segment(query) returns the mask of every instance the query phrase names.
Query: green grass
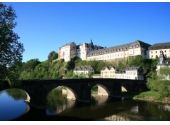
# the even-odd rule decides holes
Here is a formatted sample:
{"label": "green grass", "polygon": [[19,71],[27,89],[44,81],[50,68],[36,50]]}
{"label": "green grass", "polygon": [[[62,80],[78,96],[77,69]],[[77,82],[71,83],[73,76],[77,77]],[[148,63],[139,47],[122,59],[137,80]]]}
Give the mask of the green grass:
{"label": "green grass", "polygon": [[148,96],[152,96],[157,97],[161,95],[157,92],[153,91],[145,91],[147,92],[143,92],[138,95],[140,97]]}
{"label": "green grass", "polygon": [[161,96],[158,92],[152,91],[145,91],[147,92],[143,92],[138,95],[134,96],[134,99],[141,100],[154,101],[161,101],[162,99],[161,100]]}
{"label": "green grass", "polygon": [[[145,91],[147,92],[143,92],[138,95],[134,96],[134,98],[132,99],[137,100],[141,100],[155,102],[160,102],[164,103],[165,102],[165,98],[162,98],[160,94],[158,92],[152,91]],[[170,103],[169,101],[168,103]],[[167,101],[166,102],[167,104]]]}

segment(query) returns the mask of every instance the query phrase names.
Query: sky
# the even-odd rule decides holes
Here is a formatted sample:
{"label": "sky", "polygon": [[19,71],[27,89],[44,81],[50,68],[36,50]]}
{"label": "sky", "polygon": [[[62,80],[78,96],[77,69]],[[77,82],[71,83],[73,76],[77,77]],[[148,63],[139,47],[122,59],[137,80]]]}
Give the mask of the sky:
{"label": "sky", "polygon": [[103,2],[93,3],[58,3],[60,2],[52,3],[8,3],[3,3],[12,6],[16,12],[17,17],[16,19],[17,25],[14,31],[20,36],[20,40],[24,45],[25,50],[23,54],[23,61],[27,61],[31,59],[37,58],[41,61],[47,60],[48,54],[52,51],[58,51],[59,47],[63,46],[65,44],[70,42],[74,42],[78,44],[86,42],[90,42],[91,39],[94,44],[100,45],[106,47],[110,47],[135,41],[136,40],[140,40],[152,44],[162,42],[170,42],[170,3],[139,3],[141,2],[133,3],[120,3],[116,2],[108,3],[101,3]]}

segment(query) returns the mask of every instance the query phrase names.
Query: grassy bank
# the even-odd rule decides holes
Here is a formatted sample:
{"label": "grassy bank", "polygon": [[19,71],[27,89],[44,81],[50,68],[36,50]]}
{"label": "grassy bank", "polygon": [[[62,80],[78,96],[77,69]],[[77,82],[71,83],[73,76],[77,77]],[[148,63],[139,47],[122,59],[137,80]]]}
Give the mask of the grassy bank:
{"label": "grassy bank", "polygon": [[170,104],[170,97],[162,97],[158,92],[152,91],[145,91],[147,92],[143,92],[138,95],[134,96],[133,99],[136,100],[141,100],[145,101],[156,102]]}

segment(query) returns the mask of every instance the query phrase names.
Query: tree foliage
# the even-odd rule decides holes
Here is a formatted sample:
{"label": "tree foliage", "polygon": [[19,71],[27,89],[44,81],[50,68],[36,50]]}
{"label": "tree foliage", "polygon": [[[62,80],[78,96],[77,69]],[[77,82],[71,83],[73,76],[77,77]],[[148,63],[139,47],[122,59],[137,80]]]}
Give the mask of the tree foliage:
{"label": "tree foliage", "polygon": [[170,75],[170,67],[164,67],[160,68],[160,74],[163,75]]}
{"label": "tree foliage", "polygon": [[58,58],[58,54],[54,51],[51,51],[48,56],[48,61],[51,62],[56,59]]}
{"label": "tree foliage", "polygon": [[159,93],[161,97],[166,97],[170,96],[170,81],[168,80],[161,79],[163,78],[162,75],[170,75],[170,69],[168,68],[161,68],[160,71],[160,73],[158,74],[155,72],[152,73],[152,77],[150,78],[149,79],[147,83],[148,87],[151,91],[154,91]]}
{"label": "tree foliage", "polygon": [[36,77],[35,76],[35,72],[34,71],[36,67],[40,64],[40,61],[37,59],[32,59],[28,61],[27,62],[22,64],[21,70],[19,78],[22,79],[35,79]]}
{"label": "tree foliage", "polygon": [[7,76],[8,68],[9,67],[13,66],[16,62],[20,62],[22,59],[22,54],[24,50],[23,45],[23,44],[19,42],[19,36],[14,31],[14,27],[15,29],[16,24],[15,20],[16,16],[15,12],[11,6],[7,6],[2,3],[0,3],[0,68],[2,72],[2,74],[0,76],[1,79],[5,78]]}

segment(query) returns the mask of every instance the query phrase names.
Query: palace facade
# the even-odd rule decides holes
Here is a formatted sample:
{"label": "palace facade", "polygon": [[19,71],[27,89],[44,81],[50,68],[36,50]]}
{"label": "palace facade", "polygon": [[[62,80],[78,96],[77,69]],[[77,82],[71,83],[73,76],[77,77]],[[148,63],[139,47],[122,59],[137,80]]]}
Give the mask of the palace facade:
{"label": "palace facade", "polygon": [[58,52],[59,56],[59,59],[64,59],[65,62],[68,62],[69,61],[76,56],[82,59],[83,60],[87,60],[87,54],[92,51],[104,48],[101,46],[94,45],[92,41],[90,42],[92,43],[85,43],[78,45],[77,45],[73,42],[67,44],[62,47],[60,47]]}
{"label": "palace facade", "polygon": [[148,49],[150,46],[150,45],[141,41],[137,40],[137,41],[126,44],[121,45],[113,47],[100,49],[98,50],[92,51],[87,54],[87,60],[103,60],[105,61],[119,59],[123,59],[129,57],[137,56],[140,55],[145,58],[149,58],[149,54]]}
{"label": "palace facade", "polygon": [[145,58],[149,58],[149,54],[148,49],[150,46],[150,45],[141,41],[138,40],[130,43],[117,46],[108,48],[105,48],[101,46],[94,45],[92,41],[90,42],[92,43],[85,43],[78,45],[77,46],[74,42],[64,45],[64,46],[59,48],[59,59],[64,59],[65,62],[72,60],[70,59],[76,56],[82,59],[83,60],[101,60],[105,61],[119,59],[123,59],[128,57],[140,55],[144,57]]}

